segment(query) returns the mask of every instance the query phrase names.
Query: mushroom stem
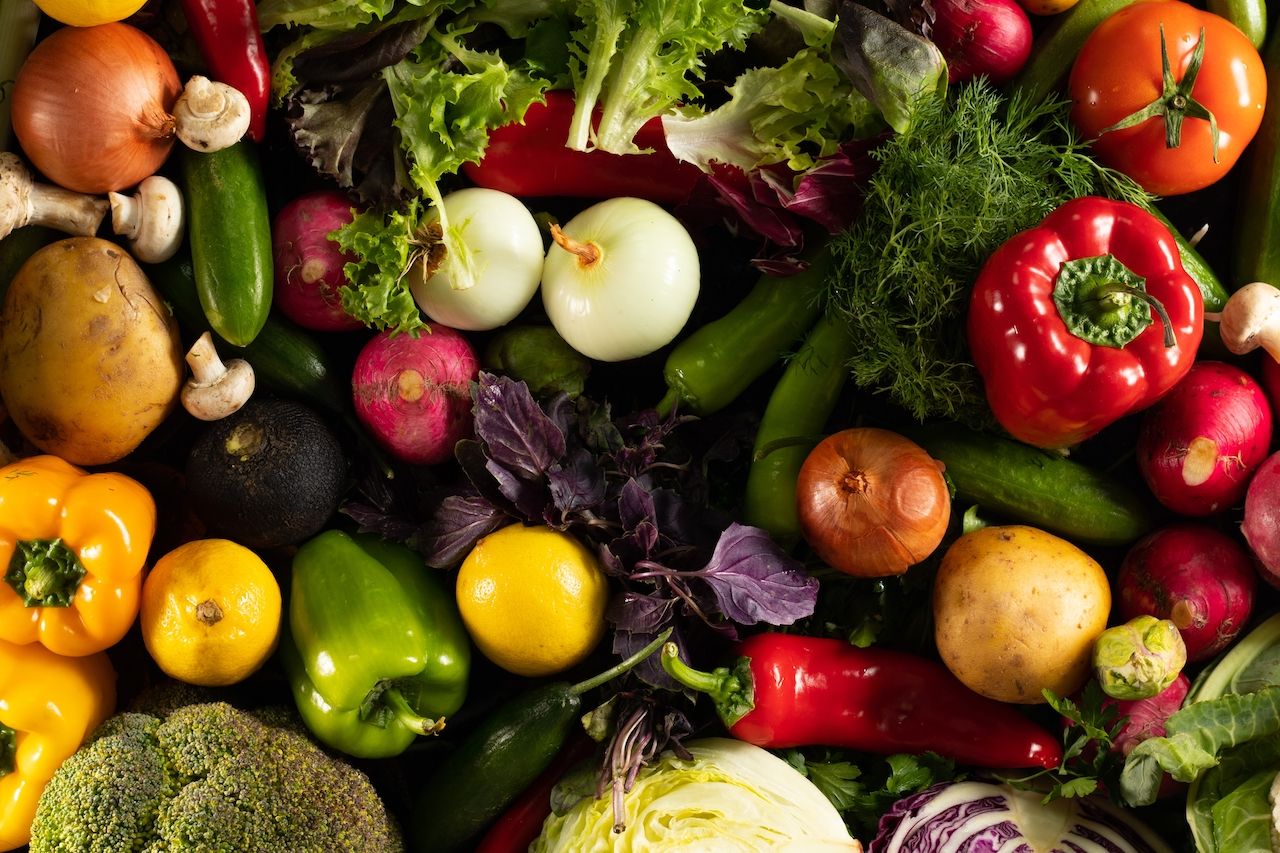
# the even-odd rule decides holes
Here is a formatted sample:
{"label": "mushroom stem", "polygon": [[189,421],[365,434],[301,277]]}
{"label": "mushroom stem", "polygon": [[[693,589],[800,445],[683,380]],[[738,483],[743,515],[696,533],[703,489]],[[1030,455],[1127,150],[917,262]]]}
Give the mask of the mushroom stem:
{"label": "mushroom stem", "polygon": [[195,74],[188,81],[182,93],[176,101],[172,112],[175,122],[175,133],[182,142],[192,149],[208,153],[228,148],[240,140],[248,130],[251,118],[251,111],[247,98],[237,89]]}
{"label": "mushroom stem", "polygon": [[1254,282],[1244,286],[1231,296],[1220,315],[1220,335],[1225,346],[1235,355],[1243,355],[1259,347],[1264,349],[1274,358],[1280,361],[1280,290],[1267,283]]}
{"label": "mushroom stem", "polygon": [[159,263],[173,256],[181,244],[184,220],[181,192],[173,182],[163,176],[153,175],[142,181],[134,195],[129,196],[114,192],[109,193],[113,232],[129,239],[132,252],[138,260],[148,263]]}
{"label": "mushroom stem", "polygon": [[0,237],[6,236],[14,230],[27,225],[41,225],[79,236],[93,236],[97,231],[108,209],[108,201],[54,186],[36,183],[17,155],[10,152],[0,152]]}
{"label": "mushroom stem", "polygon": [[209,332],[204,332],[186,354],[186,361],[192,372],[192,377],[182,390],[181,397],[184,408],[193,416],[201,420],[210,421],[229,416],[243,406],[252,395],[255,385],[253,368],[244,359],[233,359],[225,363],[219,357]]}

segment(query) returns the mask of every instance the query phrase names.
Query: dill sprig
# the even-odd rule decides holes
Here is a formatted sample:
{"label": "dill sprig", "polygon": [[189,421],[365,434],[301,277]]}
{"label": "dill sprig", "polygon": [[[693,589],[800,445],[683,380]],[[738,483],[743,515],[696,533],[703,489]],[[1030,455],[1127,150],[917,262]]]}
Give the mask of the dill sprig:
{"label": "dill sprig", "polygon": [[969,359],[964,325],[970,290],[984,261],[1006,238],[1035,225],[1060,204],[1079,196],[1095,194],[1149,205],[1151,198],[1130,179],[1093,161],[1067,120],[1068,102],[1058,99],[1036,102],[1015,95],[1009,99],[982,80],[941,98],[922,101],[908,131],[890,138],[872,153],[878,162],[859,221],[831,244],[835,261],[828,288],[828,307],[844,319],[857,346],[849,367],[857,385],[881,391],[920,420],[939,416],[981,426],[991,421],[978,374]]}

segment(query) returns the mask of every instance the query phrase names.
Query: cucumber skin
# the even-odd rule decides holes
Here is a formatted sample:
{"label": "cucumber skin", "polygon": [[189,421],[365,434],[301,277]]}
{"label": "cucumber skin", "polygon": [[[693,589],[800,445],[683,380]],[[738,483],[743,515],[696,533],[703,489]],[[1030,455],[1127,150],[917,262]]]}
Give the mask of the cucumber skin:
{"label": "cucumber skin", "polygon": [[1266,0],[1207,0],[1206,5],[1208,10],[1228,20],[1243,32],[1255,48],[1262,49],[1268,33]]}
{"label": "cucumber skin", "polygon": [[1060,14],[1033,46],[1031,58],[1011,83],[1009,90],[1036,103],[1045,100],[1068,75],[1081,47],[1096,27],[1112,14],[1138,1],[1136,0],[1081,0],[1075,6]]}
{"label": "cucumber skin", "polygon": [[1263,58],[1268,80],[1277,84],[1269,87],[1262,122],[1245,155],[1236,219],[1235,264],[1233,290],[1251,282],[1260,281],[1280,285],[1280,38],[1273,35],[1266,46]]}
{"label": "cucumber skin", "polygon": [[1048,452],[1008,439],[975,433],[954,426],[923,428],[906,433],[932,456],[943,463],[959,498],[1013,519],[1039,527],[1072,540],[1097,545],[1123,545],[1135,541],[1154,527],[1155,521],[1148,504],[1123,482],[1055,453]]}
{"label": "cucumber skin", "polygon": [[181,152],[182,174],[188,214],[188,240],[202,307],[214,332],[227,342],[240,347],[248,346],[263,328],[272,304],[274,274],[270,223],[265,186],[256,148],[251,142],[243,141],[214,153]]}

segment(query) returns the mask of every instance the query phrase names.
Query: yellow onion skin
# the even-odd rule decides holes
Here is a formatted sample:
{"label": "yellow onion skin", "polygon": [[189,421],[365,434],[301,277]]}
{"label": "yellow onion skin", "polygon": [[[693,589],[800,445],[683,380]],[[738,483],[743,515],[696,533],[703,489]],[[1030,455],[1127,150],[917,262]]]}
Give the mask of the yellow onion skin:
{"label": "yellow onion skin", "polygon": [[950,498],[940,464],[915,443],[895,433],[876,428],[857,428],[840,431],[823,440],[810,452],[802,466],[797,480],[797,507],[802,535],[822,560],[834,568],[849,575],[866,578],[899,575],[929,556],[940,545],[950,519]]}
{"label": "yellow onion skin", "polygon": [[164,49],[144,32],[124,23],[111,23],[90,27],[66,27],[53,32],[34,49],[18,74],[12,90],[12,128],[26,156],[49,181],[78,192],[96,194],[130,188],[159,170],[174,144],[172,109],[182,88],[176,69]]}

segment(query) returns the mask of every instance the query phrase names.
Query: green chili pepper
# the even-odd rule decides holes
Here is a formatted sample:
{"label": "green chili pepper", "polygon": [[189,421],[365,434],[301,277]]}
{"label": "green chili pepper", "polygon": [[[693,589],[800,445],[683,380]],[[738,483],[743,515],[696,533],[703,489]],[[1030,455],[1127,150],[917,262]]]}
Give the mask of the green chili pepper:
{"label": "green chili pepper", "polygon": [[664,416],[678,405],[682,411],[705,415],[718,411],[731,403],[756,379],[772,366],[815,321],[821,309],[821,298],[831,264],[831,254],[825,248],[815,256],[805,271],[787,278],[763,276],[737,306],[724,316],[699,329],[676,346],[669,355],[663,372],[669,389],[656,408]]}
{"label": "green chili pepper", "polygon": [[744,520],[750,525],[761,527],[780,539],[799,537],[800,533],[796,502],[796,483],[801,466],[830,417],[849,374],[846,363],[853,349],[847,327],[828,311],[816,324],[797,353],[789,362],[769,400],[758,428],[744,499]]}
{"label": "green chili pepper", "polygon": [[281,639],[281,655],[300,714],[310,730],[325,744],[358,758],[379,758],[399,755],[420,734],[434,733],[443,727],[443,717],[457,711],[465,697],[470,660],[470,644],[452,596],[411,549],[370,536],[352,536],[332,529],[301,545],[293,561],[288,626]]}

